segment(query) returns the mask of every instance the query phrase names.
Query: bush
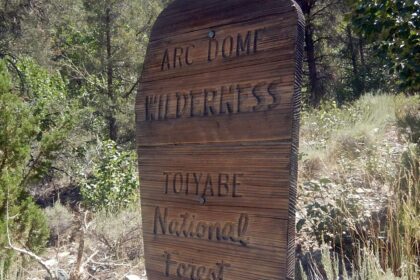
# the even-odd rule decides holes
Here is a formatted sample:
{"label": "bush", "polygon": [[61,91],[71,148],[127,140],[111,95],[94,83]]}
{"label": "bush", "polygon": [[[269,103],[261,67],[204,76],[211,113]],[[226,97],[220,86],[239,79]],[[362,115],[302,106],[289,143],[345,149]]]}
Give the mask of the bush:
{"label": "bush", "polygon": [[130,259],[130,260],[138,258],[142,255],[142,235],[140,206],[132,206],[134,207],[129,207],[117,213],[108,213],[104,211],[97,213],[95,218],[93,232],[95,243],[99,243],[106,248],[101,251],[107,255],[111,255],[116,259]]}
{"label": "bush", "polygon": [[409,141],[415,143],[420,144],[420,95],[412,98],[411,102],[404,104],[404,103],[398,108],[396,113],[397,121],[398,126],[402,129],[402,133],[407,134]]}
{"label": "bush", "polygon": [[71,212],[64,206],[58,201],[54,205],[53,207],[49,207],[44,210],[45,215],[47,218],[47,222],[51,232],[53,239],[57,239],[62,235],[73,225],[73,216]]}
{"label": "bush", "polygon": [[104,141],[99,148],[99,157],[93,164],[91,173],[82,181],[81,192],[84,201],[88,207],[95,211],[104,210],[108,212],[115,212],[129,205],[138,199],[138,184],[136,166],[135,153],[120,150],[113,141]]}
{"label": "bush", "polygon": [[[0,60],[0,218],[0,261],[6,274],[11,264],[15,262],[18,256],[14,256],[14,252],[7,248],[8,244],[7,235],[7,225],[14,245],[19,247],[23,246],[35,253],[39,253],[44,247],[49,236],[46,221],[42,211],[35,205],[32,198],[25,188],[28,184],[28,179],[43,172],[41,166],[52,158],[50,156],[54,148],[44,144],[45,136],[50,136],[49,141],[54,138],[48,133],[60,131],[52,123],[48,130],[42,127],[43,121],[53,116],[45,117],[43,109],[49,108],[30,103],[14,89],[13,77],[9,74],[5,63]],[[34,145],[38,147],[37,151],[43,150],[42,155],[32,153]],[[24,72],[27,77],[32,77],[33,71]],[[34,91],[31,86],[30,93],[42,93]],[[31,156],[37,157],[38,161],[34,159],[31,160]],[[56,89],[52,85],[50,89]],[[46,71],[41,73],[47,75]],[[8,213],[9,220],[6,219]]]}

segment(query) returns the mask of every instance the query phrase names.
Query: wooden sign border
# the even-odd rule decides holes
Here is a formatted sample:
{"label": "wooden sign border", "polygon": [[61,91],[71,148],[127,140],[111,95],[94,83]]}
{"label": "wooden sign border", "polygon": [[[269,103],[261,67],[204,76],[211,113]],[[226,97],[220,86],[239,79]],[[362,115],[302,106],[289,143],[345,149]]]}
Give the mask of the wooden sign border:
{"label": "wooden sign border", "polygon": [[[296,44],[294,54],[295,58],[294,81],[294,89],[293,98],[291,139],[290,164],[290,178],[288,211],[287,228],[288,235],[287,246],[287,253],[286,268],[287,274],[286,279],[294,279],[295,267],[295,216],[296,194],[298,163],[299,129],[300,114],[302,70],[303,60],[303,48],[305,28],[304,17],[298,4],[292,0],[278,0],[278,2],[286,2],[295,7],[296,15],[296,36],[295,40]],[[136,119],[137,127],[138,147],[157,147],[152,140],[144,142],[138,140],[144,136],[144,132],[138,127],[141,120],[138,104],[141,96],[141,85],[151,81],[142,76],[136,102]],[[158,21],[154,28],[151,36],[152,40],[165,40],[164,35],[156,34],[159,30],[163,30],[158,18]],[[151,45],[149,44],[146,57],[150,56],[151,50]],[[139,167],[141,164],[141,154],[139,151]],[[243,0],[230,0],[233,2],[240,2]],[[182,2],[182,0],[175,0],[174,3]],[[146,58],[145,67],[149,61]],[[198,2],[212,2],[208,0]],[[171,140],[169,137],[166,143]],[[167,9],[171,8],[172,3]],[[144,216],[142,221],[145,222]],[[210,144],[216,142],[208,142]],[[146,257],[146,265],[147,263],[147,255]]]}

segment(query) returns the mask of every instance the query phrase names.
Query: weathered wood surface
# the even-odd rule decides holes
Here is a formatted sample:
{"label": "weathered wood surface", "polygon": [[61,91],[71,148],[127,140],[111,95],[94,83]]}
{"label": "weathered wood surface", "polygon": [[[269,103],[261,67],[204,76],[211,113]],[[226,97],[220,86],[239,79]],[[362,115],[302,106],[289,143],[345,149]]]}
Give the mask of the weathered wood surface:
{"label": "weathered wood surface", "polygon": [[294,215],[297,163],[298,132],[303,34],[303,19],[297,4],[289,0],[176,0],[160,15],[153,29],[136,102],[136,117],[146,269],[149,280],[177,279],[206,280],[251,280],[292,279],[294,272]]}

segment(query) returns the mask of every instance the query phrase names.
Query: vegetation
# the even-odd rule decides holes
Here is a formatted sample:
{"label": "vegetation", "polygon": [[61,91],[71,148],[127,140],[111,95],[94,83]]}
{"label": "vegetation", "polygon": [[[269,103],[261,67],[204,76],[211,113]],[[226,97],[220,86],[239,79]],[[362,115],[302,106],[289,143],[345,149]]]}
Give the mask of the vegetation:
{"label": "vegetation", "polygon": [[[420,100],[418,96],[411,97],[384,95],[365,95],[351,105],[337,108],[334,102],[325,103],[318,109],[303,112],[301,135],[300,189],[298,203],[298,217],[297,226],[302,266],[311,279],[336,279],[339,275],[345,279],[417,279],[420,272],[418,258],[420,251],[420,226],[419,222],[420,214],[419,202],[420,196],[418,136],[412,135],[420,121]],[[323,255],[318,262],[308,252],[318,251]]]}
{"label": "vegetation", "polygon": [[391,74],[395,73],[399,76],[398,85],[403,89],[413,92],[420,90],[420,79],[418,74],[420,61],[420,35],[418,31],[420,24],[419,14],[420,10],[420,2],[412,0],[398,0],[394,1],[388,0],[375,1],[359,0],[354,3],[354,11],[351,15],[353,24],[357,32],[373,45],[377,53],[387,61],[390,68]]}
{"label": "vegetation", "polygon": [[[141,275],[143,271],[142,250],[132,250],[142,245],[138,188],[135,152],[134,97],[140,75],[151,28],[158,14],[171,1],[161,0],[63,0],[57,1],[35,0],[0,0],[0,279],[26,279],[27,275],[44,279],[46,269],[50,278],[84,279],[88,277],[120,279],[130,273]],[[409,0],[342,1],[328,0],[297,0],[306,18],[302,124],[301,129],[299,191],[297,229],[298,279],[419,279],[420,251],[420,185],[419,181],[420,121],[419,1]],[[40,271],[33,268],[34,261],[45,269]]]}
{"label": "vegetation", "polygon": [[48,237],[48,231],[45,219],[41,211],[36,205],[25,187],[32,182],[39,181],[45,173],[55,156],[57,150],[71,123],[67,120],[68,114],[65,108],[61,111],[56,111],[66,98],[62,93],[63,83],[60,76],[49,75],[38,68],[29,60],[23,60],[16,66],[26,77],[25,84],[27,88],[24,92],[14,91],[11,78],[4,62],[0,60],[0,142],[1,146],[0,159],[0,212],[3,217],[0,221],[0,227],[1,235],[0,242],[3,267],[8,268],[12,262],[13,256],[11,249],[3,250],[10,246],[12,236],[13,242],[17,242],[35,252],[40,252],[43,248]]}
{"label": "vegetation", "polygon": [[135,160],[134,152],[120,152],[113,141],[110,140],[103,143],[98,150],[99,154],[98,158],[98,162],[92,163],[92,170],[88,178],[82,181],[81,192],[83,199],[87,206],[95,211],[102,210],[114,212],[122,209],[137,202],[138,182],[136,175],[137,166]]}

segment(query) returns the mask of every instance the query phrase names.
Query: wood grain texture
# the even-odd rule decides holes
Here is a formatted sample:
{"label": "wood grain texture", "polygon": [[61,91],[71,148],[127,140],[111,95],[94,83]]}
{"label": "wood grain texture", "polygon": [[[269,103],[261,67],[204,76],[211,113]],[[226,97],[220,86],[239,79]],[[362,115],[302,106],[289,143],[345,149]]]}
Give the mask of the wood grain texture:
{"label": "wood grain texture", "polygon": [[178,279],[203,280],[277,280],[294,278],[294,235],[300,95],[304,18],[296,3],[290,0],[175,0],[159,17],[153,29],[135,105],[144,240],[147,276],[149,280]]}

